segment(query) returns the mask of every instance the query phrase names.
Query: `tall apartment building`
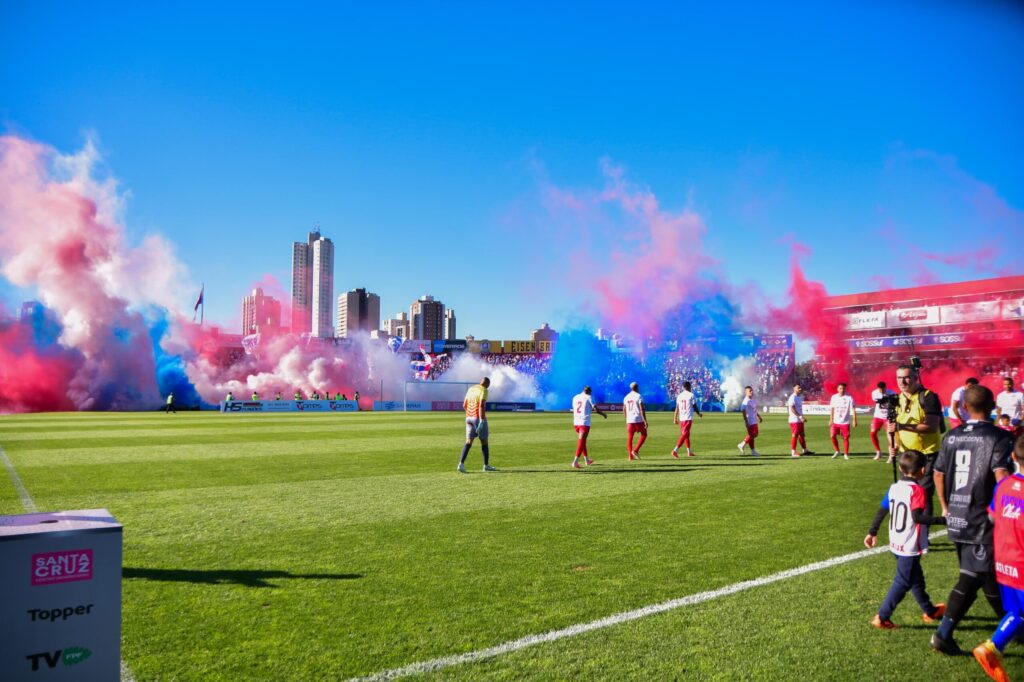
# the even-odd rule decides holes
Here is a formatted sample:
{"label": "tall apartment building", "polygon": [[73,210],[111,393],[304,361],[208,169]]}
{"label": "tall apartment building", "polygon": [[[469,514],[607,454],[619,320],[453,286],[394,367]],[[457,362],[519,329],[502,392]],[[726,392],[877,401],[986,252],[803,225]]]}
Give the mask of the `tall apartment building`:
{"label": "tall apartment building", "polygon": [[457,338],[456,319],[455,311],[449,307],[444,314],[444,319],[443,338],[447,340],[452,340]]}
{"label": "tall apartment building", "polygon": [[313,283],[312,312],[312,333],[316,336],[322,338],[329,338],[333,336],[333,315],[334,301],[333,290],[334,268],[334,253],[333,244],[330,239],[322,238],[313,243]]}
{"label": "tall apartment building", "polygon": [[309,333],[326,339],[332,335],[333,289],[333,273],[334,257],[333,244],[330,239],[322,237],[318,230],[309,233],[306,243],[294,242],[292,252],[292,277],[291,300],[292,305],[290,326],[293,334]]}
{"label": "tall apartment building", "polygon": [[439,340],[444,338],[444,329],[445,307],[443,303],[435,300],[433,296],[425,295],[411,304],[409,316],[411,325],[412,339]]}
{"label": "tall apartment building", "polygon": [[337,298],[337,316],[336,337],[348,337],[356,331],[361,330],[369,333],[380,329],[380,299],[377,294],[369,293],[364,288],[358,288],[342,294]]}
{"label": "tall apartment building", "polygon": [[245,296],[242,303],[242,335],[244,336],[256,333],[278,333],[281,328],[281,306],[279,301],[275,298],[265,295],[262,288],[255,288],[251,295]]}

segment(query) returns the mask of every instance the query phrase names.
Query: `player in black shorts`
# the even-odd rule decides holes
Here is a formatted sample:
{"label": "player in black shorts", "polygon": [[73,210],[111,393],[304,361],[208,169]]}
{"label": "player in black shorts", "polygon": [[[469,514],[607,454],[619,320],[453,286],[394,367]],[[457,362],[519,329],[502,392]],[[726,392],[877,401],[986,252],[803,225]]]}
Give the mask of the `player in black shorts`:
{"label": "player in black shorts", "polygon": [[955,542],[960,565],[960,576],[947,601],[947,610],[930,642],[934,650],[955,656],[961,652],[953,637],[956,626],[969,610],[981,589],[998,617],[1004,614],[994,570],[992,536],[992,524],[987,515],[996,483],[1013,471],[1011,456],[1013,441],[1012,436],[987,421],[994,406],[992,390],[979,385],[965,389],[964,402],[970,419],[945,435],[935,464],[934,479],[943,515],[947,518],[949,538]]}

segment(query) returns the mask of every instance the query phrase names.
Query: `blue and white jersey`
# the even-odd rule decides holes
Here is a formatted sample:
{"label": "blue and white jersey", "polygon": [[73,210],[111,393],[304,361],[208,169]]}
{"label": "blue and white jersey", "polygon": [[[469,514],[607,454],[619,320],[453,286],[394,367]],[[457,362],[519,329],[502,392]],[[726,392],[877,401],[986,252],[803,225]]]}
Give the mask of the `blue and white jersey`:
{"label": "blue and white jersey", "polygon": [[901,480],[891,486],[882,501],[881,506],[889,512],[889,542],[891,553],[901,556],[918,556],[928,547],[928,539],[921,525],[914,522],[912,512],[916,509],[924,509],[926,497],[924,489],[917,483],[909,480]]}

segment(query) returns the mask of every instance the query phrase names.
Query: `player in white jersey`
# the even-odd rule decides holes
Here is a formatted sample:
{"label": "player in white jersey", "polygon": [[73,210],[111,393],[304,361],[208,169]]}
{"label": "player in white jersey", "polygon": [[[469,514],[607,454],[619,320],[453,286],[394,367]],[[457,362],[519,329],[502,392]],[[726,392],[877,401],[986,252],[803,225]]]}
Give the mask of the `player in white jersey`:
{"label": "player in white jersey", "polygon": [[[793,392],[787,400],[788,421],[791,431],[791,457],[798,458],[803,455],[815,454],[807,449],[805,431],[806,420],[803,413],[803,405],[802,388],[799,383],[793,386]],[[799,454],[795,451],[798,440],[803,451]]]}
{"label": "player in white jersey", "polygon": [[[950,421],[950,429],[966,423],[969,419],[964,399],[965,390],[971,386],[979,383],[977,378],[971,377],[966,379],[964,385],[954,390],[951,396],[949,411]],[[959,423],[952,423],[955,419]]]}
{"label": "player in white jersey", "polygon": [[897,626],[891,622],[892,613],[909,590],[922,610],[922,620],[926,623],[933,623],[942,618],[946,611],[945,604],[933,604],[926,590],[925,578],[921,566],[921,556],[928,548],[927,525],[946,525],[945,517],[931,517],[926,508],[926,492],[919,482],[925,474],[926,457],[918,451],[906,451],[901,455],[899,465],[903,478],[890,486],[863,542],[869,548],[875,548],[879,528],[886,515],[890,516],[889,531],[889,547],[896,560],[896,574],[888,593],[871,623],[876,629],[891,630]]}
{"label": "player in white jersey", "polygon": [[834,448],[833,460],[839,456],[838,434],[842,436],[844,449],[844,459],[849,460],[851,420],[853,429],[857,427],[857,419],[854,402],[851,396],[846,393],[846,384],[841,382],[837,386],[837,393],[830,398],[830,438]]}
{"label": "player in white jersey", "polygon": [[887,421],[887,409],[880,403],[885,396],[896,395],[891,389],[887,389],[885,381],[878,381],[876,389],[872,392],[871,398],[875,406],[870,427],[870,438],[875,450],[875,455],[874,460],[880,460],[881,454],[881,450],[878,433],[885,430]]}
{"label": "player in white jersey", "polygon": [[588,467],[594,462],[589,457],[587,446],[587,439],[590,429],[592,411],[607,419],[607,414],[598,408],[593,401],[590,386],[584,386],[583,391],[574,397],[572,402],[573,424],[578,437],[576,452],[572,464],[572,468],[581,468],[579,462],[580,456],[583,456]]}
{"label": "player in white jersey", "polygon": [[751,454],[755,457],[759,457],[760,453],[755,449],[755,440],[759,434],[759,424],[763,421],[761,416],[758,411],[757,403],[754,397],[753,388],[749,386],[744,387],[745,395],[741,403],[740,409],[747,435],[738,445],[741,454],[745,454],[745,446],[749,444],[751,450]]}
{"label": "player in white jersey", "polygon": [[679,447],[685,444],[687,456],[692,458],[696,455],[691,451],[690,434],[693,421],[693,415],[696,411],[697,416],[702,419],[702,414],[696,403],[696,398],[692,391],[691,381],[683,381],[683,391],[677,396],[673,419],[673,424],[680,424],[680,438],[671,453],[674,458],[679,459]]}
{"label": "player in white jersey", "polygon": [[1007,414],[1010,415],[1011,424],[1015,427],[1020,426],[1024,417],[1024,395],[1019,391],[1014,390],[1014,382],[1012,378],[1008,377],[1004,377],[1003,381],[1004,389],[996,398],[996,413],[997,417]]}
{"label": "player in white jersey", "polygon": [[[638,391],[638,384],[634,382],[630,384],[631,391],[623,398],[623,409],[625,416],[627,428],[627,446],[630,460],[639,460],[639,451],[647,438],[648,426],[645,409],[642,398]],[[634,450],[633,443],[635,434],[639,434],[639,440]]]}

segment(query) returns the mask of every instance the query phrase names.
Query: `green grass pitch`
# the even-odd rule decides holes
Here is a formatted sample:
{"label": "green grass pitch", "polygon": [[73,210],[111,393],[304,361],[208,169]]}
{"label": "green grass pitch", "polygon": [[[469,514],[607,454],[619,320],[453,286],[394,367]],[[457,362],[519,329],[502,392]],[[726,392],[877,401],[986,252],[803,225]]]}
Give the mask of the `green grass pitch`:
{"label": "green grass pitch", "polygon": [[[710,415],[694,424],[695,460],[669,458],[678,431],[667,413],[651,413],[651,435],[638,462],[626,462],[622,416],[595,420],[590,449],[597,465],[579,472],[568,469],[576,439],[568,414],[491,414],[492,463],[501,471],[483,474],[478,444],[470,455],[468,476],[454,472],[465,429],[459,414],[232,415],[184,414],[49,414],[0,417],[0,442],[40,511],[106,507],[125,525],[123,657],[138,680],[339,680],[487,647],[857,551],[892,474],[889,466],[872,461],[865,419],[855,433],[855,457],[848,462],[823,456],[790,460],[785,417],[767,417],[759,441],[760,459],[739,456],[740,415]],[[895,562],[884,554],[606,629],[422,676],[429,679],[719,679],[978,680],[986,678],[972,658],[948,659],[931,652],[917,606],[909,595],[893,617],[900,629],[881,633],[868,624],[890,584]],[[932,599],[945,602],[957,572],[951,544],[940,540],[923,562]],[[989,635],[996,621],[982,598],[957,633],[961,646],[973,646]],[[0,473],[0,514],[24,512],[12,483]],[[808,423],[811,449],[831,455],[823,417]],[[1012,678],[1024,675],[1021,648],[1011,644],[1006,661]]]}

